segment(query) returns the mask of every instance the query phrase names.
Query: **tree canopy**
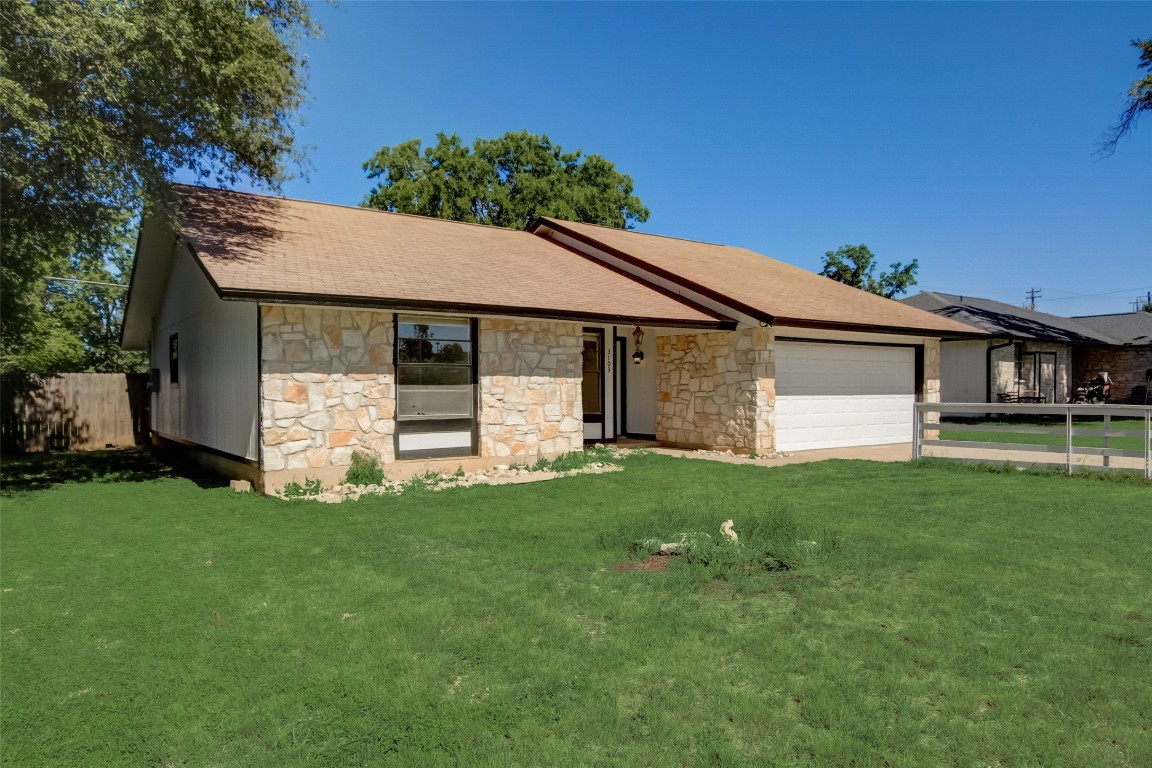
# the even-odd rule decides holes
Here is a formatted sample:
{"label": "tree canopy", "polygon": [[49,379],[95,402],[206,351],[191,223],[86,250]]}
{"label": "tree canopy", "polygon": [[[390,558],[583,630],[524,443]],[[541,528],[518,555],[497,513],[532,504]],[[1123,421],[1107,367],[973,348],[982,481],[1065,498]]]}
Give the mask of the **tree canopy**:
{"label": "tree canopy", "polygon": [[1141,113],[1152,110],[1152,38],[1131,41],[1131,45],[1139,49],[1140,53],[1138,68],[1148,70],[1147,74],[1135,80],[1131,86],[1118,122],[1108,132],[1101,146],[1101,150],[1108,155],[1115,151],[1118,141],[1134,129]]}
{"label": "tree canopy", "polygon": [[826,252],[821,274],[839,282],[891,299],[905,292],[917,282],[915,275],[918,269],[918,259],[913,259],[907,266],[898,262],[889,266],[890,272],[882,273],[877,277],[873,276],[876,266],[875,257],[865,244],[858,245],[845,245],[834,251]]}
{"label": "tree canopy", "polygon": [[316,33],[306,0],[91,0],[87,2],[37,2],[0,0],[0,168],[2,172],[0,235],[3,244],[0,330],[5,368],[44,342],[45,311],[58,306],[46,278],[89,275],[96,261],[113,283],[127,281],[122,269],[105,258],[125,244],[125,217],[140,216],[146,201],[164,201],[167,182],[179,171],[225,187],[244,180],[275,191],[301,156],[294,143],[292,117],[305,98],[305,62],[298,49],[301,36]]}
{"label": "tree canopy", "polygon": [[476,138],[471,147],[462,143],[458,135],[437,134],[437,143],[421,151],[421,140],[414,139],[392,146],[385,146],[363,165],[369,179],[380,179],[362,202],[364,207],[524,230],[537,216],[548,216],[627,229],[648,219],[650,212],[634,194],[632,177],[618,172],[613,163],[596,154],[584,155],[581,150],[566,152],[546,136],[523,132],[508,132],[495,139]]}

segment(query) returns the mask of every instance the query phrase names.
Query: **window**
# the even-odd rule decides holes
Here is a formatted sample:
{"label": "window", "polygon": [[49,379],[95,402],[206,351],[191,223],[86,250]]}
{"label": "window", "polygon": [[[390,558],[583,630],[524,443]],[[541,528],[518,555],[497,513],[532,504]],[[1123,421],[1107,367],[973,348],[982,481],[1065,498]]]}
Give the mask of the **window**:
{"label": "window", "polygon": [[170,383],[175,384],[179,384],[179,365],[178,334],[172,334],[169,338],[169,375]]}
{"label": "window", "polygon": [[396,346],[397,392],[397,452],[401,458],[471,455],[475,450],[476,377],[473,321],[465,319],[398,316]]}
{"label": "window", "polygon": [[456,321],[439,319],[422,322],[418,319],[401,317],[398,325],[397,354],[398,398],[398,419],[405,420],[471,418],[474,412],[471,326],[468,320]]}
{"label": "window", "polygon": [[583,337],[583,369],[582,402],[585,423],[603,423],[603,388],[602,355],[603,332],[598,330],[594,331],[585,330]]}

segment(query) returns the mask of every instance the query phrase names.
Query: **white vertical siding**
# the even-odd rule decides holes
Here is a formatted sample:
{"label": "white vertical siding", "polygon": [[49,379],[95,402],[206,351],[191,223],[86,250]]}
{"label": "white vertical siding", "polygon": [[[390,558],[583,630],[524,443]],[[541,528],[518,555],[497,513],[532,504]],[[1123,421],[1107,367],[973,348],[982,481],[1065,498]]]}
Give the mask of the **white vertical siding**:
{"label": "white vertical siding", "polygon": [[981,340],[975,341],[950,341],[941,343],[941,402],[964,403],[981,403],[987,401],[987,354],[988,342]]}
{"label": "white vertical siding", "polygon": [[[160,389],[153,397],[152,421],[155,432],[254,460],[258,455],[259,381],[258,332],[258,305],[247,302],[226,302],[219,298],[185,246],[176,244],[172,267],[159,316],[155,321],[151,346],[152,366],[160,369]],[[169,358],[169,337],[178,333],[179,359],[179,384],[170,383]]]}
{"label": "white vertical siding", "polygon": [[[656,431],[656,410],[659,362],[656,347],[658,329],[644,326],[645,337],[641,348],[645,357],[639,365],[632,362],[631,355],[636,348],[631,333],[635,327],[620,326],[620,334],[626,337],[625,356],[620,365],[626,366],[627,391],[624,395],[627,399],[625,431],[635,434],[654,435]],[[676,331],[659,329],[660,335],[667,335]]]}

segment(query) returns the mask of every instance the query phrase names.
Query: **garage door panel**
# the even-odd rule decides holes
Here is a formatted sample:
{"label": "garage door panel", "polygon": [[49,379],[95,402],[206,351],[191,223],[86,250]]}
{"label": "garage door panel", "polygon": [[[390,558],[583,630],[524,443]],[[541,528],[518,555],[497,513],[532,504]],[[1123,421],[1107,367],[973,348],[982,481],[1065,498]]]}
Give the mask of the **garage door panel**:
{"label": "garage door panel", "polygon": [[777,394],[775,418],[776,437],[779,450],[788,451],[908,442],[911,438],[915,384],[915,351],[908,347],[874,347],[859,345],[816,344],[780,342],[776,351]]}

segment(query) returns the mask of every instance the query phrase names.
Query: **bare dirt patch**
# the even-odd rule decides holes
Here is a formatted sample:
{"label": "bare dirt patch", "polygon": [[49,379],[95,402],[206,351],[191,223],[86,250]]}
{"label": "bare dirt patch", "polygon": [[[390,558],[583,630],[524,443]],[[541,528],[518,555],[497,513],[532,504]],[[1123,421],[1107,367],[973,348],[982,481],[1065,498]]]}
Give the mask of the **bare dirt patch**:
{"label": "bare dirt patch", "polygon": [[672,557],[668,555],[654,554],[642,561],[628,561],[615,565],[614,569],[618,571],[645,571],[660,572],[664,571],[669,567]]}

